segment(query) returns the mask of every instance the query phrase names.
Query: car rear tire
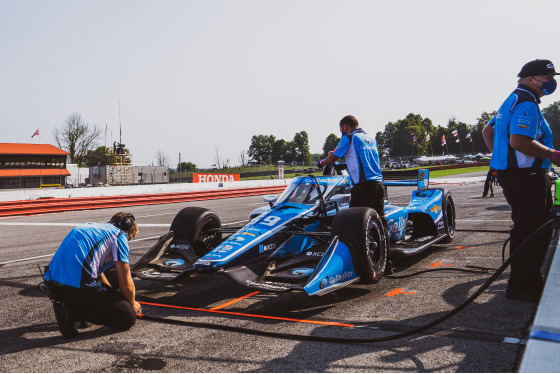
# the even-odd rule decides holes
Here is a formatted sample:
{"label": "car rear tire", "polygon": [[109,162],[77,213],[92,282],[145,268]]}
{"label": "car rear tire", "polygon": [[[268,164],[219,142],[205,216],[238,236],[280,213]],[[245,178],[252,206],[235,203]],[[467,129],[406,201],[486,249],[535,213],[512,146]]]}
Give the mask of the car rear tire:
{"label": "car rear tire", "polygon": [[332,225],[332,233],[337,236],[346,243],[350,243],[355,253],[356,261],[356,270],[362,282],[367,284],[371,284],[379,282],[383,276],[387,262],[388,250],[388,243],[383,224],[378,214],[374,209],[366,207],[356,207],[339,211],[334,217]]}
{"label": "car rear tire", "polygon": [[455,208],[453,200],[451,194],[449,190],[443,190],[443,213],[444,229],[446,236],[440,243],[451,243],[455,237],[456,229],[456,223]]}
{"label": "car rear tire", "polygon": [[218,216],[213,212],[206,208],[194,207],[186,207],[177,214],[172,222],[170,229],[174,234],[174,239],[187,239],[193,246],[198,257],[205,254],[222,241],[222,236],[220,232],[211,232],[210,229],[217,229],[221,228],[221,222]]}

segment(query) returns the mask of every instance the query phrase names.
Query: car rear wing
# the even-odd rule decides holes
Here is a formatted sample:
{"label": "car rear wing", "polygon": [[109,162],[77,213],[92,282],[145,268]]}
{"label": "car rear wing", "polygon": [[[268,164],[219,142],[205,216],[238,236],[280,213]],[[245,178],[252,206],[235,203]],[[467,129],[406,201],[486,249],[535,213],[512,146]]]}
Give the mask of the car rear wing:
{"label": "car rear wing", "polygon": [[427,189],[429,185],[429,169],[418,169],[418,175],[416,180],[384,180],[383,182],[384,186],[412,186],[417,185],[418,189]]}

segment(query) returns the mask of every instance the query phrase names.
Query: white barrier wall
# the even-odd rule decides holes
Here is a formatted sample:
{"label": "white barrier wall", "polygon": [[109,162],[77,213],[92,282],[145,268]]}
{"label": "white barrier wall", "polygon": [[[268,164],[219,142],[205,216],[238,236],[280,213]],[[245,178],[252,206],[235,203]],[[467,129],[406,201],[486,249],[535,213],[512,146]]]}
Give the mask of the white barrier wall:
{"label": "white barrier wall", "polygon": [[[253,180],[249,181],[201,183],[161,184],[145,185],[120,186],[58,189],[43,189],[0,191],[0,201],[32,200],[42,198],[61,198],[76,197],[109,196],[147,194],[214,190],[222,188],[226,189],[286,185],[290,183],[291,179],[265,179],[263,180]],[[485,177],[447,178],[430,178],[430,183],[436,184],[476,183],[484,181]]]}
{"label": "white barrier wall", "polygon": [[283,179],[281,180],[275,179],[273,180],[262,180],[214,183],[188,183],[121,186],[78,188],[64,188],[60,189],[56,188],[9,191],[0,191],[0,201],[32,200],[42,198],[61,198],[78,197],[131,195],[165,193],[201,191],[208,190],[257,187],[273,186],[278,185],[287,185],[290,180]]}

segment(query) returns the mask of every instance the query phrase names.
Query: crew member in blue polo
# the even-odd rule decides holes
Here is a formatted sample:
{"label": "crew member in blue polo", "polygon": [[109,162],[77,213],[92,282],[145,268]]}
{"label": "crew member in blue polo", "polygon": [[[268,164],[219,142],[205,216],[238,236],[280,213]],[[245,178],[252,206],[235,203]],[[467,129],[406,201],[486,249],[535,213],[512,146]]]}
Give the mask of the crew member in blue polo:
{"label": "crew member in blue polo", "polygon": [[[522,242],[551,217],[552,202],[551,187],[551,179],[548,173],[552,163],[560,164],[559,152],[553,149],[552,132],[539,107],[541,97],[552,94],[556,90],[555,70],[551,60],[534,60],[524,65],[518,75],[519,85],[500,107],[497,114],[482,131],[486,144],[492,152],[490,167],[497,170],[498,182],[502,186],[505,197],[512,210],[511,215],[514,225],[510,233],[510,256],[516,252]],[[512,261],[510,277],[506,293],[506,298],[538,303],[544,286],[543,278],[540,270],[546,255],[552,232],[551,227],[533,240],[529,246]]]}
{"label": "crew member in blue polo", "polygon": [[317,165],[320,167],[331,165],[341,158],[345,157],[348,170],[353,183],[350,206],[353,207],[370,207],[376,210],[387,229],[387,223],[384,216],[384,197],[383,176],[381,170],[377,144],[374,138],[359,127],[359,123],[355,117],[350,115],[344,117],[339,124],[342,137],[335,150],[324,159],[319,161]]}
{"label": "crew member in blue polo", "polygon": [[[52,289],[53,307],[60,331],[65,338],[75,337],[78,333],[73,324],[77,321],[89,322],[123,330],[130,329],[135,323],[137,314],[140,310],[140,305],[135,300],[135,287],[131,276],[129,264],[129,247],[128,240],[136,235],[138,229],[133,214],[120,212],[113,216],[108,223],[88,223],[75,227],[65,238],[57,250],[45,272],[46,287]],[[113,288],[103,273],[114,265],[116,269],[120,292]]]}

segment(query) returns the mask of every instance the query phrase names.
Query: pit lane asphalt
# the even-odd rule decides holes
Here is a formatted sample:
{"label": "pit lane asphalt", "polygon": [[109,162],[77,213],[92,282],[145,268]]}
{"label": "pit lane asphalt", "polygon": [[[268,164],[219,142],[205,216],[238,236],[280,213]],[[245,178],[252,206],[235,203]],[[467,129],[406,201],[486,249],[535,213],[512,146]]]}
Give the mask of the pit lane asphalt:
{"label": "pit lane asphalt", "polygon": [[[155,370],[170,372],[515,372],[524,348],[523,342],[536,307],[532,304],[504,299],[508,271],[472,304],[459,314],[425,334],[385,343],[356,345],[290,341],[207,329],[168,325],[141,320],[128,332],[119,332],[95,325],[81,331],[78,339],[64,340],[59,334],[50,302],[36,287],[41,279],[36,265],[46,265],[71,226],[86,221],[107,221],[116,208],[0,219],[0,300],[0,372],[138,372]],[[138,301],[190,307],[199,310],[182,310],[151,306],[143,306],[147,315],[292,333],[336,337],[374,337],[404,331],[431,321],[459,304],[487,279],[489,275],[440,271],[399,279],[384,278],[378,285],[353,285],[321,297],[309,297],[302,293],[274,294],[260,293],[244,298],[253,292],[239,288],[222,276],[196,276],[176,285],[136,280]],[[435,246],[420,255],[396,261],[396,274],[401,275],[427,269],[464,268],[468,265],[497,268],[501,265],[501,247],[508,234],[481,232],[458,232],[452,244]],[[138,260],[155,242],[153,238],[165,233],[175,214],[185,206],[203,206],[214,210],[224,223],[242,224],[252,209],[264,205],[261,197],[245,197],[212,201],[133,207],[129,208],[140,225],[139,239],[131,243],[131,262]],[[449,186],[456,204],[458,229],[508,230],[510,226],[510,210],[498,186],[495,198],[481,198],[483,183]],[[411,187],[391,187],[389,191],[390,202],[407,205]],[[284,318],[349,324],[355,327],[345,327],[288,321]],[[239,314],[219,314],[206,311],[212,309]],[[258,316],[273,316],[285,319],[269,319]]]}

